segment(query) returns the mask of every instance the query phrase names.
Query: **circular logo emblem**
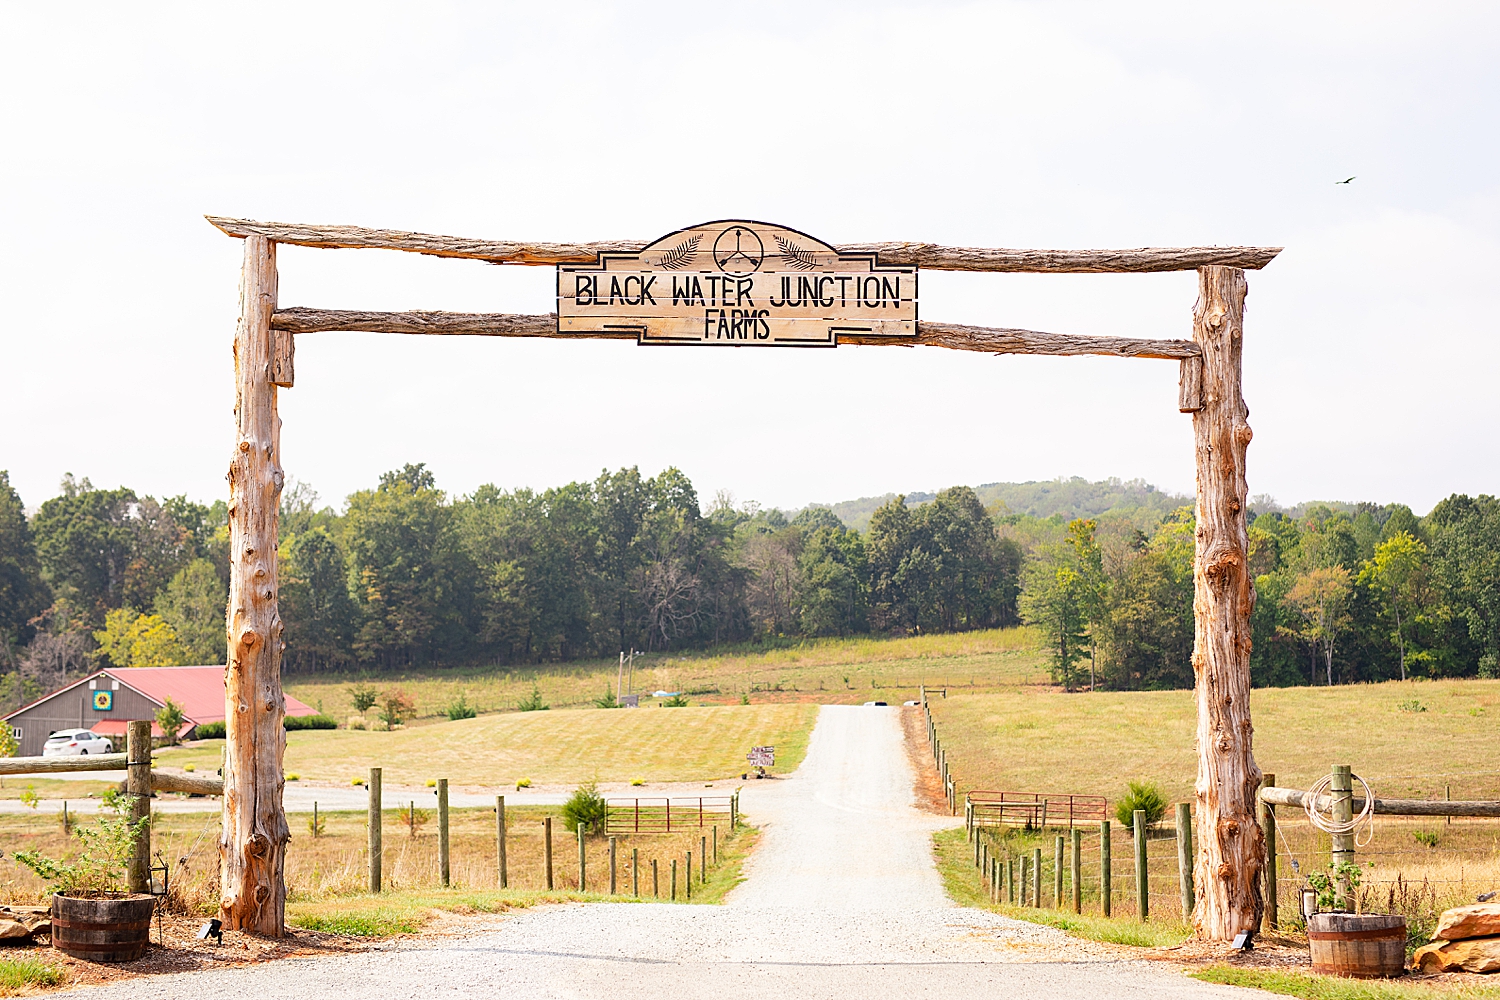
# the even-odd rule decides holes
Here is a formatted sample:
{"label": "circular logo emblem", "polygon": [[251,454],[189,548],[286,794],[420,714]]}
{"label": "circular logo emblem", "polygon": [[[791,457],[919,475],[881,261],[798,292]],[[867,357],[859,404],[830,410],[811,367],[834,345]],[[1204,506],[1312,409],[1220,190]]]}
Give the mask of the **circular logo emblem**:
{"label": "circular logo emblem", "polygon": [[761,266],[764,255],[764,246],[754,230],[741,226],[731,226],[722,232],[716,240],[713,249],[713,258],[720,270],[727,274],[741,276],[753,273]]}

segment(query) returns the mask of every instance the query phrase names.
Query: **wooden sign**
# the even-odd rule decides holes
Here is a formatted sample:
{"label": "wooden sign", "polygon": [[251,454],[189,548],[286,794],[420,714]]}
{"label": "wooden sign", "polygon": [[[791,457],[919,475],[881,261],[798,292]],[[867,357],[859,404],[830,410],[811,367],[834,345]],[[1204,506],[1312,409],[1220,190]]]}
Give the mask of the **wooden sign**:
{"label": "wooden sign", "polygon": [[664,236],[637,253],[601,253],[594,265],[560,264],[557,268],[558,333],[635,333],[639,344],[708,344],[738,346],[836,346],[839,336],[910,338],[917,333],[917,267],[881,267],[875,254],[842,254],[824,242],[786,227],[757,222],[728,220],[699,225]]}
{"label": "wooden sign", "polygon": [[756,767],[767,767],[774,766],[775,760],[775,746],[758,746],[753,748],[747,756],[749,764]]}

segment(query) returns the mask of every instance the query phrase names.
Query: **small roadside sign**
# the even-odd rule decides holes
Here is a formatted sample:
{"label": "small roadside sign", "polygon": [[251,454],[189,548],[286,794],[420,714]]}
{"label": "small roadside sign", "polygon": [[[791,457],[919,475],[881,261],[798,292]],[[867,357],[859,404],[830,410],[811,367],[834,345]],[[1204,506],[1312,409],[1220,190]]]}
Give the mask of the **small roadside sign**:
{"label": "small roadside sign", "polygon": [[754,767],[767,767],[774,766],[775,760],[775,746],[758,746],[753,748],[747,756],[748,763]]}

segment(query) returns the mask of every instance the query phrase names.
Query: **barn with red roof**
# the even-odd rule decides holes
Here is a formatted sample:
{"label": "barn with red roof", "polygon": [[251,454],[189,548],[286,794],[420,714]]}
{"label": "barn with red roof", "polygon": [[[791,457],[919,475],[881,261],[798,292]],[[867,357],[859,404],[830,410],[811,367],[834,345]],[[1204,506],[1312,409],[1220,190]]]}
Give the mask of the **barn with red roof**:
{"label": "barn with red roof", "polygon": [[[226,707],[223,665],[104,669],[62,688],[3,718],[20,743],[19,756],[39,756],[50,733],[65,729],[88,729],[113,739],[121,750],[127,722],[135,720],[153,720],[153,735],[159,737],[163,734],[154,720],[156,712],[165,706],[168,698],[182,709],[186,724],[180,737],[192,739],[198,726],[224,720]],[[316,710],[288,695],[285,699],[287,716],[297,717],[316,715]]]}

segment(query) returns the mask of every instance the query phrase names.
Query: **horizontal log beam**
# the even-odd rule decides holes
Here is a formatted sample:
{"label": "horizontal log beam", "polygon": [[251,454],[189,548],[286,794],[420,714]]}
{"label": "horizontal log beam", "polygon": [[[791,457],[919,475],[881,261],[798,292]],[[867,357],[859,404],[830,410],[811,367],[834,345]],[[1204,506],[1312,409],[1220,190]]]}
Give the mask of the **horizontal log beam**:
{"label": "horizontal log beam", "polygon": [[[1373,812],[1377,814],[1407,816],[1500,817],[1500,801],[1483,800],[1453,801],[1390,799],[1375,798]],[[1303,808],[1307,792],[1288,788],[1264,787],[1259,792],[1261,800],[1270,804]],[[1325,811],[1331,809],[1332,799],[1326,794],[1319,797],[1318,806]],[[1357,814],[1364,809],[1364,798],[1356,797],[1353,801],[1353,810]]]}
{"label": "horizontal log beam", "polygon": [[[882,265],[963,271],[1055,273],[1117,273],[1191,270],[1212,265],[1259,269],[1270,263],[1282,249],[1278,247],[1222,247],[1144,248],[1117,250],[1048,250],[951,247],[927,243],[883,242],[838,245],[839,252],[877,254]],[[648,245],[647,241],[623,240],[580,243],[498,241],[349,226],[306,225],[205,216],[210,223],[233,237],[263,236],[278,243],[323,248],[365,248],[398,250],[442,257],[480,260],[498,264],[543,265],[593,263],[600,253],[634,253]]]}
{"label": "horizontal log beam", "polygon": [[0,758],[0,775],[32,775],[109,770],[125,770],[127,766],[127,755],[123,753],[87,755],[64,757],[30,757]]}
{"label": "horizontal log beam", "polygon": [[[367,332],[442,335],[618,339],[635,340],[635,333],[558,333],[555,314],[476,314],[422,311],[383,312],[292,307],[273,313],[272,328],[299,334],[319,332]],[[1072,356],[1088,354],[1180,360],[1199,356],[1200,348],[1193,341],[1077,336],[1024,330],[926,322],[919,322],[917,337],[910,339],[874,337],[840,337],[840,343],[883,346],[932,346],[993,353]]]}
{"label": "horizontal log beam", "polygon": [[223,796],[223,778],[214,777],[167,773],[153,770],[151,774],[151,783],[153,791],[162,792],[172,792],[210,796]]}

